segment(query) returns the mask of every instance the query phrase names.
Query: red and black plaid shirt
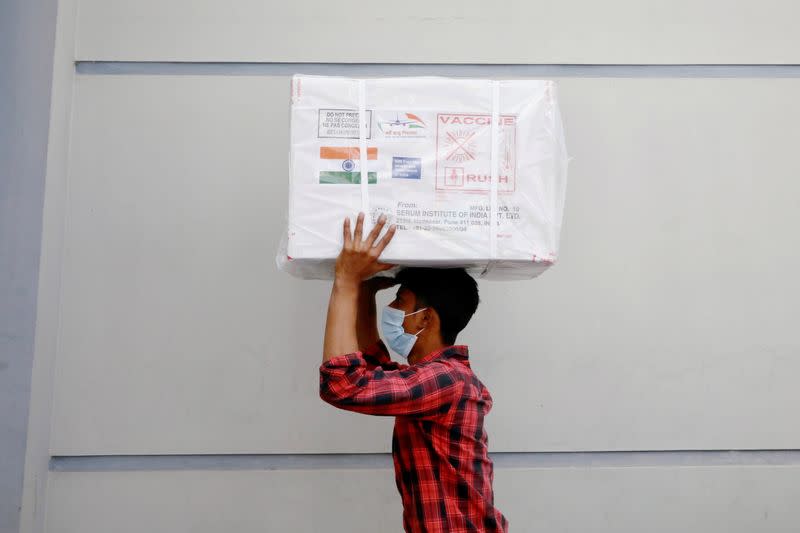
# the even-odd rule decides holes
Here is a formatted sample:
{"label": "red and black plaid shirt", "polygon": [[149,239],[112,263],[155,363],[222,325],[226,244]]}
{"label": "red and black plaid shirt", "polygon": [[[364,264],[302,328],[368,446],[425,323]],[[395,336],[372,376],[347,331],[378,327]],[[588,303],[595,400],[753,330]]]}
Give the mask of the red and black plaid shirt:
{"label": "red and black plaid shirt", "polygon": [[490,393],[470,369],[467,345],[452,346],[430,353],[411,366],[391,361],[384,344],[380,341],[368,349],[334,357],[320,366],[320,398],[336,407],[365,414],[396,417],[392,441],[392,449],[396,483],[402,499],[404,530],[409,533],[424,533],[508,532],[508,520],[494,505],[493,484],[493,464],[488,455],[488,438],[484,428],[484,418],[493,405]]}

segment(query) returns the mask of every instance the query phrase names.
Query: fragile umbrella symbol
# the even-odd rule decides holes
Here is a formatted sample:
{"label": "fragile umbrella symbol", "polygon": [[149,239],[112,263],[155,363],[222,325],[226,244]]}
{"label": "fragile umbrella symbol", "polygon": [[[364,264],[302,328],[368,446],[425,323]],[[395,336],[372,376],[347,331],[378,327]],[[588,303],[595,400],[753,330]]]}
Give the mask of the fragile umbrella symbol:
{"label": "fragile umbrella symbol", "polygon": [[[474,136],[476,132],[474,131],[461,140],[460,140],[450,132],[447,132],[447,137],[456,145],[447,155],[446,159],[454,159],[458,161],[462,160],[466,158],[475,160],[475,158],[469,151],[467,147],[465,146]],[[459,150],[463,152],[463,154],[458,154]]]}

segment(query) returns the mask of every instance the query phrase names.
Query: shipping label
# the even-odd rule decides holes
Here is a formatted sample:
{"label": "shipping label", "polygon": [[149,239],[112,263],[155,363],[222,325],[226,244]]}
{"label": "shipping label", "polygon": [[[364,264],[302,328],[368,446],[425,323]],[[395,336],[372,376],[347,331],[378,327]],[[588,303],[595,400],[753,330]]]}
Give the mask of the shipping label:
{"label": "shipping label", "polygon": [[422,168],[422,162],[421,158],[396,156],[392,158],[392,178],[413,179],[421,180]]}

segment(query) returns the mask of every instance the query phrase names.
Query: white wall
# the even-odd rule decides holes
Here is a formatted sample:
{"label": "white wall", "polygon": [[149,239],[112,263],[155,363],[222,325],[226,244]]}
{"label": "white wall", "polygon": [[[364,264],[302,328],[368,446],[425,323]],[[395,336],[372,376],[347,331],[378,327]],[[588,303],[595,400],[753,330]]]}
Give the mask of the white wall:
{"label": "white wall", "polygon": [[[497,467],[495,500],[516,531],[788,531],[800,518],[795,506],[800,451],[778,454],[767,450],[797,450],[800,430],[794,421],[800,396],[792,378],[800,370],[796,315],[800,256],[795,249],[800,166],[793,152],[800,133],[800,69],[754,66],[799,62],[793,26],[800,9],[789,1],[745,4],[675,2],[647,13],[636,2],[563,2],[545,12],[521,1],[505,12],[480,2],[411,3],[402,13],[351,0],[331,11],[328,4],[307,2],[280,7],[248,0],[231,6],[214,2],[61,0],[43,243],[42,273],[26,488],[25,531],[168,530],[253,530],[340,531],[400,531],[400,516],[388,458],[391,420],[335,411],[317,398],[317,373],[328,284],[295,280],[275,270],[273,258],[285,215],[289,75],[294,72],[364,75],[432,74],[558,79],[571,165],[560,263],[538,280],[524,283],[481,283],[482,305],[462,339],[470,344],[474,367],[496,399],[487,427]],[[369,505],[357,527],[348,519],[354,493]],[[669,67],[668,63],[717,64],[711,67]],[[305,501],[320,502],[317,512],[308,512]],[[744,450],[732,458],[717,450]]]}
{"label": "white wall", "polygon": [[36,312],[36,303],[46,162],[56,5],[55,0],[24,1],[20,0],[4,0],[0,5],[0,533],[10,533],[18,530],[23,478]]}

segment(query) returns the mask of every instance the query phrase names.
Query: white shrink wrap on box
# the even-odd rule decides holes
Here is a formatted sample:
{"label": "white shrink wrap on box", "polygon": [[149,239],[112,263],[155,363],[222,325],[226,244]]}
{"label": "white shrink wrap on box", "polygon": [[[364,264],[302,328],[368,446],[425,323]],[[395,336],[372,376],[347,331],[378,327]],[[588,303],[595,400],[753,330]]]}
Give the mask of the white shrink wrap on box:
{"label": "white shrink wrap on box", "polygon": [[[557,260],[568,164],[555,81],[546,80],[499,80],[429,77],[356,79],[341,77],[294,75],[291,84],[290,171],[287,233],[283,237],[276,257],[279,268],[303,279],[332,279],[334,262],[342,246],[342,222],[360,211],[366,212],[365,235],[383,212],[398,230],[380,260],[401,266],[464,267],[473,275],[493,279],[523,279],[537,276]],[[367,179],[361,180],[361,168],[366,168]]]}

